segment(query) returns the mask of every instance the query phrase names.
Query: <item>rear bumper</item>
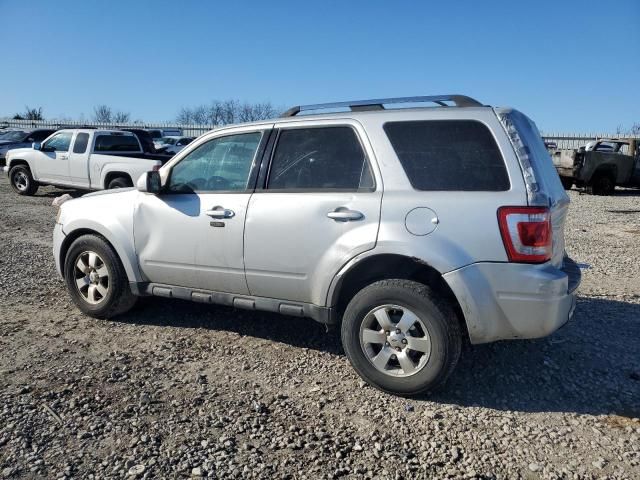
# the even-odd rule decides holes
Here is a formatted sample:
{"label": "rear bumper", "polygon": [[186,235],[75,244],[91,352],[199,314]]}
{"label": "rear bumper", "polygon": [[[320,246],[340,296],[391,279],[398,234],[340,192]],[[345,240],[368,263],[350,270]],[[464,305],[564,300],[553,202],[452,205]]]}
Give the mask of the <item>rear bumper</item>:
{"label": "rear bumper", "polygon": [[458,299],[464,314],[471,342],[476,343],[484,343],[507,339],[527,339],[543,337],[551,334],[567,322],[573,314],[576,304],[575,292],[580,283],[581,277],[580,270],[574,262],[566,256],[562,269],[557,268],[550,264],[534,265],[511,263],[477,263],[444,275],[445,279]]}

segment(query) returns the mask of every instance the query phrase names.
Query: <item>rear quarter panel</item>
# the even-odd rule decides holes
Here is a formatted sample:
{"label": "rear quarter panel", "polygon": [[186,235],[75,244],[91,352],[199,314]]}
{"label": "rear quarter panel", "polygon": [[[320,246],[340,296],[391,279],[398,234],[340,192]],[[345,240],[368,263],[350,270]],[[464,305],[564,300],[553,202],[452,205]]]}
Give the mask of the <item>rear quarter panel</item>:
{"label": "rear quarter panel", "polygon": [[[403,111],[368,117],[362,119],[375,151],[384,182],[384,192],[382,204],[380,228],[376,248],[369,253],[394,253],[414,257],[430,265],[440,272],[445,273],[478,261],[505,262],[507,258],[498,226],[497,209],[502,206],[527,204],[526,191],[521,169],[510,142],[492,109],[488,108],[457,108],[414,111]],[[506,164],[510,182],[510,190],[501,192],[419,191],[413,189],[383,128],[385,122],[420,120],[456,120],[480,120],[492,133]],[[435,230],[426,235],[418,236],[410,233],[404,224],[408,212],[417,207],[426,207],[435,211],[438,221]]]}

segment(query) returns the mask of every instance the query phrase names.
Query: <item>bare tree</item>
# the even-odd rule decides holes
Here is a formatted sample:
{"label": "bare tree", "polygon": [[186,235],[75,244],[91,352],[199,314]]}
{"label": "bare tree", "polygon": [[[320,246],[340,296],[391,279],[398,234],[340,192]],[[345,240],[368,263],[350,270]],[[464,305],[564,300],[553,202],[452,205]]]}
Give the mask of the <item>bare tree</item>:
{"label": "bare tree", "polygon": [[126,123],[130,122],[131,116],[129,112],[117,111],[113,111],[112,108],[105,104],[94,106],[94,111],[93,120],[98,123]]}
{"label": "bare tree", "polygon": [[31,108],[25,105],[25,112],[21,114],[19,113],[14,115],[13,119],[20,120],[44,120],[42,112],[42,107],[35,108]]}
{"label": "bare tree", "polygon": [[112,117],[112,121],[115,123],[129,123],[130,121],[131,116],[129,112],[128,112],[119,111],[114,113]]}
{"label": "bare tree", "polygon": [[102,104],[103,105],[98,105],[94,107],[94,111],[93,120],[98,123],[110,123],[112,120],[112,111],[110,107],[106,105]]}
{"label": "bare tree", "polygon": [[629,131],[629,134],[632,136],[636,136],[636,137],[640,136],[640,122],[636,122],[638,123],[634,123]]}
{"label": "bare tree", "polygon": [[181,108],[175,120],[181,124],[192,124],[218,126],[231,124],[239,122],[245,122],[254,121],[271,118],[277,114],[276,109],[268,102],[258,103],[240,102],[234,99],[221,101],[217,100],[212,101],[209,106],[202,105],[191,108],[187,107]]}

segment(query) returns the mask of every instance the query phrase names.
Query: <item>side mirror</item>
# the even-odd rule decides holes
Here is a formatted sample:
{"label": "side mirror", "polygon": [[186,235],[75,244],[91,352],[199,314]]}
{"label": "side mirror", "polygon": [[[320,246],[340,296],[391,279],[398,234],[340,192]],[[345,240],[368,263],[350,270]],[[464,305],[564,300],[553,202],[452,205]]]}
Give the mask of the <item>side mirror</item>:
{"label": "side mirror", "polygon": [[161,189],[161,179],[160,175],[158,171],[149,171],[141,175],[136,184],[138,191],[147,193],[156,194],[160,193]]}
{"label": "side mirror", "polygon": [[42,147],[40,142],[35,142],[32,144],[32,148],[35,150],[36,150],[40,151]]}

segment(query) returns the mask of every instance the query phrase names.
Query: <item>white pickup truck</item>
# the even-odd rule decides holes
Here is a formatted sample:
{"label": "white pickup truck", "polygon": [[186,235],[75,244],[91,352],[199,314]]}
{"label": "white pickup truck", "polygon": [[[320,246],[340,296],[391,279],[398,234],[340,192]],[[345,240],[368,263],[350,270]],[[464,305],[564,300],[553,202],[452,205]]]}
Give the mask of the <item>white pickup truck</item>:
{"label": "white pickup truck", "polygon": [[167,161],[167,156],[144,153],[138,138],[133,133],[122,131],[86,129],[69,129],[58,131],[40,143],[34,143],[32,148],[22,148],[9,151],[6,158],[6,169],[13,189],[20,195],[33,195],[41,184],[90,190],[95,190],[128,187],[133,186],[139,177],[147,171],[159,169]]}

